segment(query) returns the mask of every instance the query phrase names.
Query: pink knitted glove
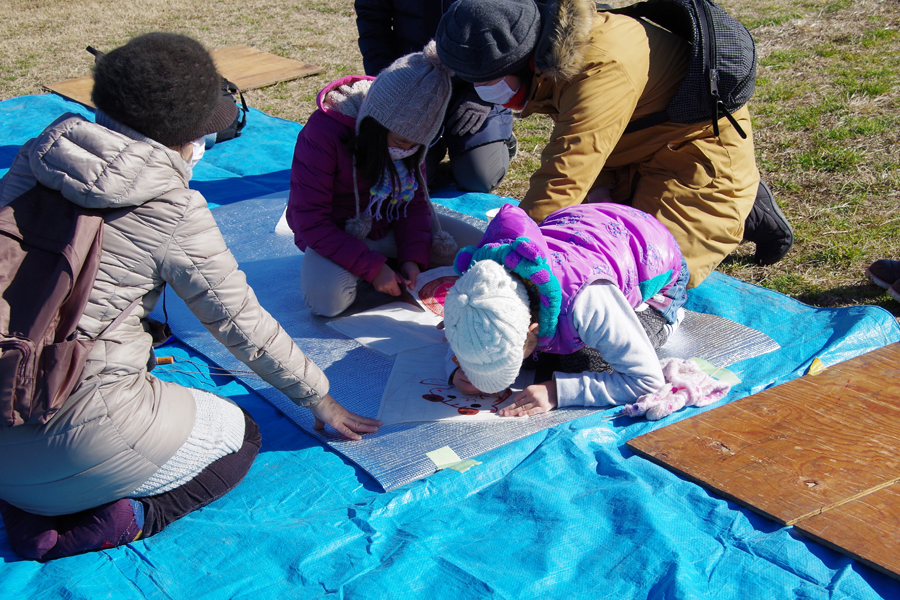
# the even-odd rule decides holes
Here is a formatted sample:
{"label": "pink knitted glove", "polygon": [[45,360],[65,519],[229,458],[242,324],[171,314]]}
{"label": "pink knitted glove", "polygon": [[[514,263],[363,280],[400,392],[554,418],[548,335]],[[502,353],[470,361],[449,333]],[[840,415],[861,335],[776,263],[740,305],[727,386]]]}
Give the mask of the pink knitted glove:
{"label": "pink knitted glove", "polygon": [[694,361],[674,358],[660,361],[666,383],[656,392],[642,396],[634,403],[623,407],[625,414],[633,417],[645,415],[648,420],[658,420],[686,406],[702,407],[722,399],[730,390],[730,384],[715,380],[702,371]]}

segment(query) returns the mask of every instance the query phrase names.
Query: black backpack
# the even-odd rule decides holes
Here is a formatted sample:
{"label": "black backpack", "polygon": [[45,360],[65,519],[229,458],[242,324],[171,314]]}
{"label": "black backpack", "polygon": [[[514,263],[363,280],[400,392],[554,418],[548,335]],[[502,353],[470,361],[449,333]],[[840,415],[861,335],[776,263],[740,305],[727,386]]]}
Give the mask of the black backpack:
{"label": "black backpack", "polygon": [[[237,104],[239,111],[231,125],[216,133],[216,143],[226,141],[240,136],[243,129],[246,125],[249,109],[241,91],[238,86],[223,77],[222,82],[223,86],[221,94],[230,96],[233,101]],[[236,94],[240,99],[240,103],[237,102]]]}
{"label": "black backpack", "polygon": [[629,133],[666,122],[693,123],[712,121],[715,135],[719,135],[718,120],[724,115],[744,139],[746,134],[731,114],[749,101],[755,89],[756,62],[757,58],[753,39],[747,28],[711,0],[649,0],[614,10],[607,5],[597,4],[598,10],[646,19],[683,38],[692,44],[690,62],[685,78],[664,112],[654,114],[632,121],[624,132]]}

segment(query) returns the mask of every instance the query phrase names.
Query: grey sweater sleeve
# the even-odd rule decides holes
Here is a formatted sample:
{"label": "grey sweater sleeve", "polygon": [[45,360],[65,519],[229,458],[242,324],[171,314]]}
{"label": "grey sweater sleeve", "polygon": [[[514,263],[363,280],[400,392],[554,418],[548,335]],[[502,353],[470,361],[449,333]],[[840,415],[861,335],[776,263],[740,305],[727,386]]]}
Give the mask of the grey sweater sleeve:
{"label": "grey sweater sleeve", "polygon": [[573,323],[579,335],[586,345],[599,351],[601,355],[611,366],[614,372],[555,373],[554,378],[557,383],[559,407],[575,405],[594,406],[618,405],[633,402],[642,395],[656,391],[665,383],[658,358],[634,311],[620,290],[613,284],[606,282],[597,282],[581,291],[574,301],[573,310]]}

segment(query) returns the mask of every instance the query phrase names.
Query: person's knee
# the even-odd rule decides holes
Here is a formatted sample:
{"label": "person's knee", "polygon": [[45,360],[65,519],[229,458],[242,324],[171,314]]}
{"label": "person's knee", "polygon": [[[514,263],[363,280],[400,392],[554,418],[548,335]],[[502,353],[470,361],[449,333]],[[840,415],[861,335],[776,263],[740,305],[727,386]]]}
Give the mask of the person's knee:
{"label": "person's knee", "polygon": [[301,284],[303,300],[309,310],[314,314],[325,317],[333,317],[338,315],[348,308],[354,301],[356,297],[356,285],[358,280],[355,276],[311,250],[307,249],[301,271]]}
{"label": "person's knee", "polygon": [[344,291],[330,290],[334,293],[324,295],[321,291],[314,294],[304,294],[304,300],[307,307],[313,314],[324,317],[334,317],[342,313],[352,304],[356,296],[355,287],[351,293]]}
{"label": "person's knee", "polygon": [[501,141],[478,147],[457,156],[451,157],[451,167],[458,187],[462,190],[472,192],[488,193],[495,189],[502,181],[509,169],[509,150],[505,142]]}

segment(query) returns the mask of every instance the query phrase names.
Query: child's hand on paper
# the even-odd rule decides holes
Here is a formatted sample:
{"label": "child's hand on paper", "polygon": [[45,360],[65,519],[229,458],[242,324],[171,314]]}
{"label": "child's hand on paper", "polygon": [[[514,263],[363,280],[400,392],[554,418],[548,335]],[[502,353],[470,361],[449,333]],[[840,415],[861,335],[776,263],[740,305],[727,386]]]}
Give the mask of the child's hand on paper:
{"label": "child's hand on paper", "polygon": [[382,423],[378,420],[358,415],[347,410],[330,395],[326,395],[320,403],[310,408],[315,418],[314,429],[323,430],[326,423],[340,433],[352,440],[361,440],[359,433],[374,433]]}
{"label": "child's hand on paper", "polygon": [[404,277],[407,288],[411,290],[415,288],[417,278],[420,273],[419,265],[414,261],[406,261],[400,265],[400,274]]}
{"label": "child's hand on paper", "polygon": [[465,374],[462,368],[457,368],[453,375],[452,383],[460,393],[470,396],[479,395],[483,393],[473,385],[471,383]]}
{"label": "child's hand on paper", "polygon": [[547,412],[558,406],[557,387],[555,381],[551,380],[545,383],[530,385],[516,395],[512,404],[500,410],[498,414],[502,417],[529,416]]}
{"label": "child's hand on paper", "polygon": [[388,266],[387,263],[383,263],[378,273],[372,282],[373,285],[377,291],[395,296],[399,296],[401,292],[400,286],[406,283],[403,277]]}

